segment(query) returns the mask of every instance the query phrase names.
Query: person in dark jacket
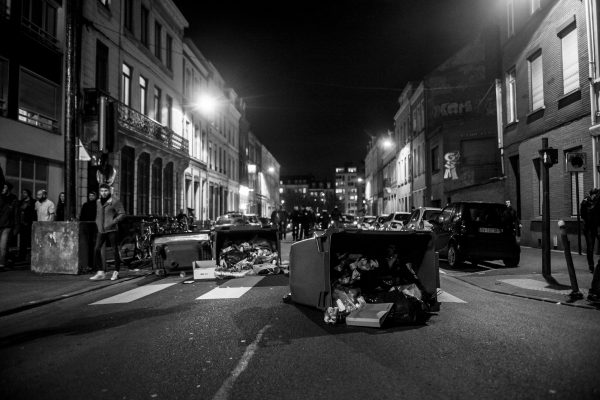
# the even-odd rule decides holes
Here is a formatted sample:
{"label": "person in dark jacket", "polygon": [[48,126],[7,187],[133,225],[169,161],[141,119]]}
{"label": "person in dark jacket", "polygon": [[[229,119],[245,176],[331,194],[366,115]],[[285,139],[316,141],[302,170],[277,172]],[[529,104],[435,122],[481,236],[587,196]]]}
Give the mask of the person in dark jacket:
{"label": "person in dark jacket", "polygon": [[55,221],[65,221],[65,194],[66,193],[62,192],[59,195],[58,200],[56,206],[56,216]]}
{"label": "person in dark jacket", "polygon": [[600,209],[600,198],[598,189],[595,188],[590,190],[588,195],[585,196],[580,205],[580,215],[583,222],[583,230],[586,243],[586,252],[588,267],[590,272],[594,273],[594,249],[596,241],[599,237],[598,232],[598,224]]}
{"label": "person in dark jacket", "polygon": [[330,216],[334,226],[335,227],[341,226],[342,214],[339,209],[338,206],[334,206],[334,208],[332,211]]}
{"label": "person in dark jacket", "polygon": [[300,239],[307,239],[309,236],[310,215],[308,210],[307,208],[303,206],[300,213],[300,222],[301,226],[300,235]]}
{"label": "person in dark jacket", "polygon": [[17,200],[16,196],[10,192],[12,188],[12,184],[9,182],[5,182],[0,195],[0,268],[7,266],[8,250],[10,236],[15,233]]}
{"label": "person in dark jacket", "polygon": [[[92,191],[88,193],[88,201],[82,205],[79,220],[86,222],[95,222],[97,210],[97,197],[96,192]],[[87,261],[87,268],[93,268],[94,264],[94,245],[96,241],[97,231],[96,223],[91,224],[86,224],[85,239],[87,243],[88,254]]]}
{"label": "person in dark jacket", "polygon": [[106,278],[106,257],[105,252],[106,246],[106,242],[109,241],[114,251],[115,263],[115,269],[110,280],[118,280],[121,261],[117,241],[118,227],[118,223],[125,218],[125,211],[121,202],[116,198],[112,197],[109,184],[101,184],[99,189],[100,197],[97,202],[96,222],[98,233],[94,250],[95,258],[95,266],[97,270],[96,274],[89,279],[92,280],[101,280]]}
{"label": "person in dark jacket", "polygon": [[298,206],[294,206],[293,210],[291,214],[292,230],[292,235],[293,241],[295,241],[299,240],[301,236],[299,231],[301,220],[301,215]]}
{"label": "person in dark jacket", "polygon": [[27,189],[22,189],[22,197],[18,204],[18,216],[17,229],[19,236],[19,260],[27,260],[27,251],[31,244],[32,223],[36,220],[35,203],[31,191]]}

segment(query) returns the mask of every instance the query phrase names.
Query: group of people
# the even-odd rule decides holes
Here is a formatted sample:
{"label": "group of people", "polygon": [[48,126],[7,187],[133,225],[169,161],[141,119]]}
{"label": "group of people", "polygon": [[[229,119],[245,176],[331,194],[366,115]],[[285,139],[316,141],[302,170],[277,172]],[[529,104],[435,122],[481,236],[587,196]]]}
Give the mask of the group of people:
{"label": "group of people", "polygon": [[[26,260],[31,243],[32,226],[34,221],[47,221],[64,220],[64,193],[59,194],[58,205],[54,204],[48,197],[48,192],[44,189],[37,190],[35,200],[29,189],[22,189],[20,199],[12,193],[13,185],[0,176],[2,190],[0,196],[0,269],[14,262]],[[9,259],[8,248],[16,244],[18,239],[19,255],[14,259]]]}
{"label": "group of people", "polygon": [[583,222],[583,228],[586,244],[586,254],[589,271],[593,274],[591,286],[588,293],[588,300],[596,302],[600,302],[600,258],[596,266],[594,266],[594,250],[596,241],[600,239],[599,229],[600,227],[600,190],[597,188],[592,188],[582,201],[580,207],[580,215]]}
{"label": "group of people", "polygon": [[315,228],[319,228],[324,230],[329,227],[331,222],[335,224],[341,221],[342,214],[336,205],[331,213],[323,211],[317,216],[313,210],[309,207],[301,206],[294,206],[290,214],[281,206],[272,212],[271,217],[271,223],[273,227],[277,229],[280,241],[287,238],[287,228],[289,223],[291,223],[292,231],[292,240],[296,241],[309,238],[311,230]]}

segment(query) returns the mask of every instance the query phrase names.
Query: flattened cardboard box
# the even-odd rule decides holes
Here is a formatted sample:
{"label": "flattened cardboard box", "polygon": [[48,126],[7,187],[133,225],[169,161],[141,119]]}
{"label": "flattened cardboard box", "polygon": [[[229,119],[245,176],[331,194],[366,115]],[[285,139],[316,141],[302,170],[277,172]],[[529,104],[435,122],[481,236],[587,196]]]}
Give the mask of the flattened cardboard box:
{"label": "flattened cardboard box", "polygon": [[388,315],[394,303],[367,303],[357,310],[351,312],[346,318],[346,324],[356,326],[377,327],[381,327],[385,319]]}

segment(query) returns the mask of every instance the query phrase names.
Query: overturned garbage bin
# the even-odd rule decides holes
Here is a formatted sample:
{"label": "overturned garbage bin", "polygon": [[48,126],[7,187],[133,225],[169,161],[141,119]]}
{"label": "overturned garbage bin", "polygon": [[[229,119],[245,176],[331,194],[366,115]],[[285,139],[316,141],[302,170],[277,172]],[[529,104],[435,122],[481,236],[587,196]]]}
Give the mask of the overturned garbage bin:
{"label": "overturned garbage bin", "polygon": [[220,278],[235,278],[250,275],[263,275],[278,274],[282,272],[281,268],[280,243],[277,230],[273,228],[257,228],[253,226],[239,225],[241,226],[229,226],[215,229],[213,236],[213,258],[216,264],[215,275]]}
{"label": "overturned garbage bin", "polygon": [[195,261],[204,260],[210,260],[212,257],[212,248],[210,236],[210,231],[206,231],[181,233],[161,235],[157,235],[153,238],[152,245],[152,255],[153,269],[158,273],[166,274],[172,272],[179,272],[191,270]]}
{"label": "overturned garbage bin", "polygon": [[[336,323],[346,320],[347,324],[367,326],[381,326],[388,315],[403,322],[419,322],[429,311],[438,311],[437,290],[439,279],[438,261],[431,232],[411,231],[363,231],[331,230],[320,236],[295,243],[291,246],[289,280],[291,301],[325,310],[325,322]],[[366,318],[362,322],[360,314],[368,314],[366,310],[372,310],[375,317],[371,322]]]}

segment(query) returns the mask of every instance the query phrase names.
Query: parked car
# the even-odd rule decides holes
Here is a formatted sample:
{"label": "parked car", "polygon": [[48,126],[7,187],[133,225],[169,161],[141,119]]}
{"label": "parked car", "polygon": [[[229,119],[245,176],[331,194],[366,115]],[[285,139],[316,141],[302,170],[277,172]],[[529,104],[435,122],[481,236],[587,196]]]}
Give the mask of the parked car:
{"label": "parked car", "polygon": [[355,215],[349,214],[342,214],[341,223],[343,228],[356,228],[357,224],[357,220]]}
{"label": "parked car", "polygon": [[409,230],[407,231],[416,230],[432,230],[432,224],[430,220],[435,220],[441,211],[441,208],[431,207],[418,207],[413,211],[407,224],[406,223],[402,230]]}
{"label": "parked car", "polygon": [[377,230],[383,230],[383,225],[387,222],[392,218],[393,214],[383,214],[378,216],[377,216],[376,220],[373,225],[374,229]]}
{"label": "parked car", "polygon": [[264,228],[268,228],[272,227],[270,218],[264,217],[259,217],[260,223],[261,221],[261,226]]}
{"label": "parked car", "polygon": [[435,234],[435,247],[441,256],[447,257],[448,264],[452,267],[460,266],[466,260],[475,263],[479,261],[500,259],[508,267],[517,267],[520,261],[520,247],[517,242],[516,236],[512,227],[505,219],[506,206],[502,203],[482,202],[455,202],[444,207],[433,224],[433,230]]}
{"label": "parked car", "polygon": [[374,230],[375,228],[375,224],[377,220],[377,217],[375,216],[366,215],[366,216],[359,217],[357,221],[357,227],[364,230]]}
{"label": "parked car", "polygon": [[244,214],[243,216],[246,223],[247,224],[252,226],[261,227],[262,227],[262,224],[257,215],[253,214]]}
{"label": "parked car", "polygon": [[230,212],[232,213],[227,213],[218,217],[215,222],[213,226],[214,229],[222,228],[224,227],[231,226],[246,225],[246,221],[242,213]]}
{"label": "parked car", "polygon": [[408,212],[395,212],[391,213],[389,218],[383,225],[383,230],[387,230],[392,231],[401,230],[404,226],[409,220],[412,214]]}

